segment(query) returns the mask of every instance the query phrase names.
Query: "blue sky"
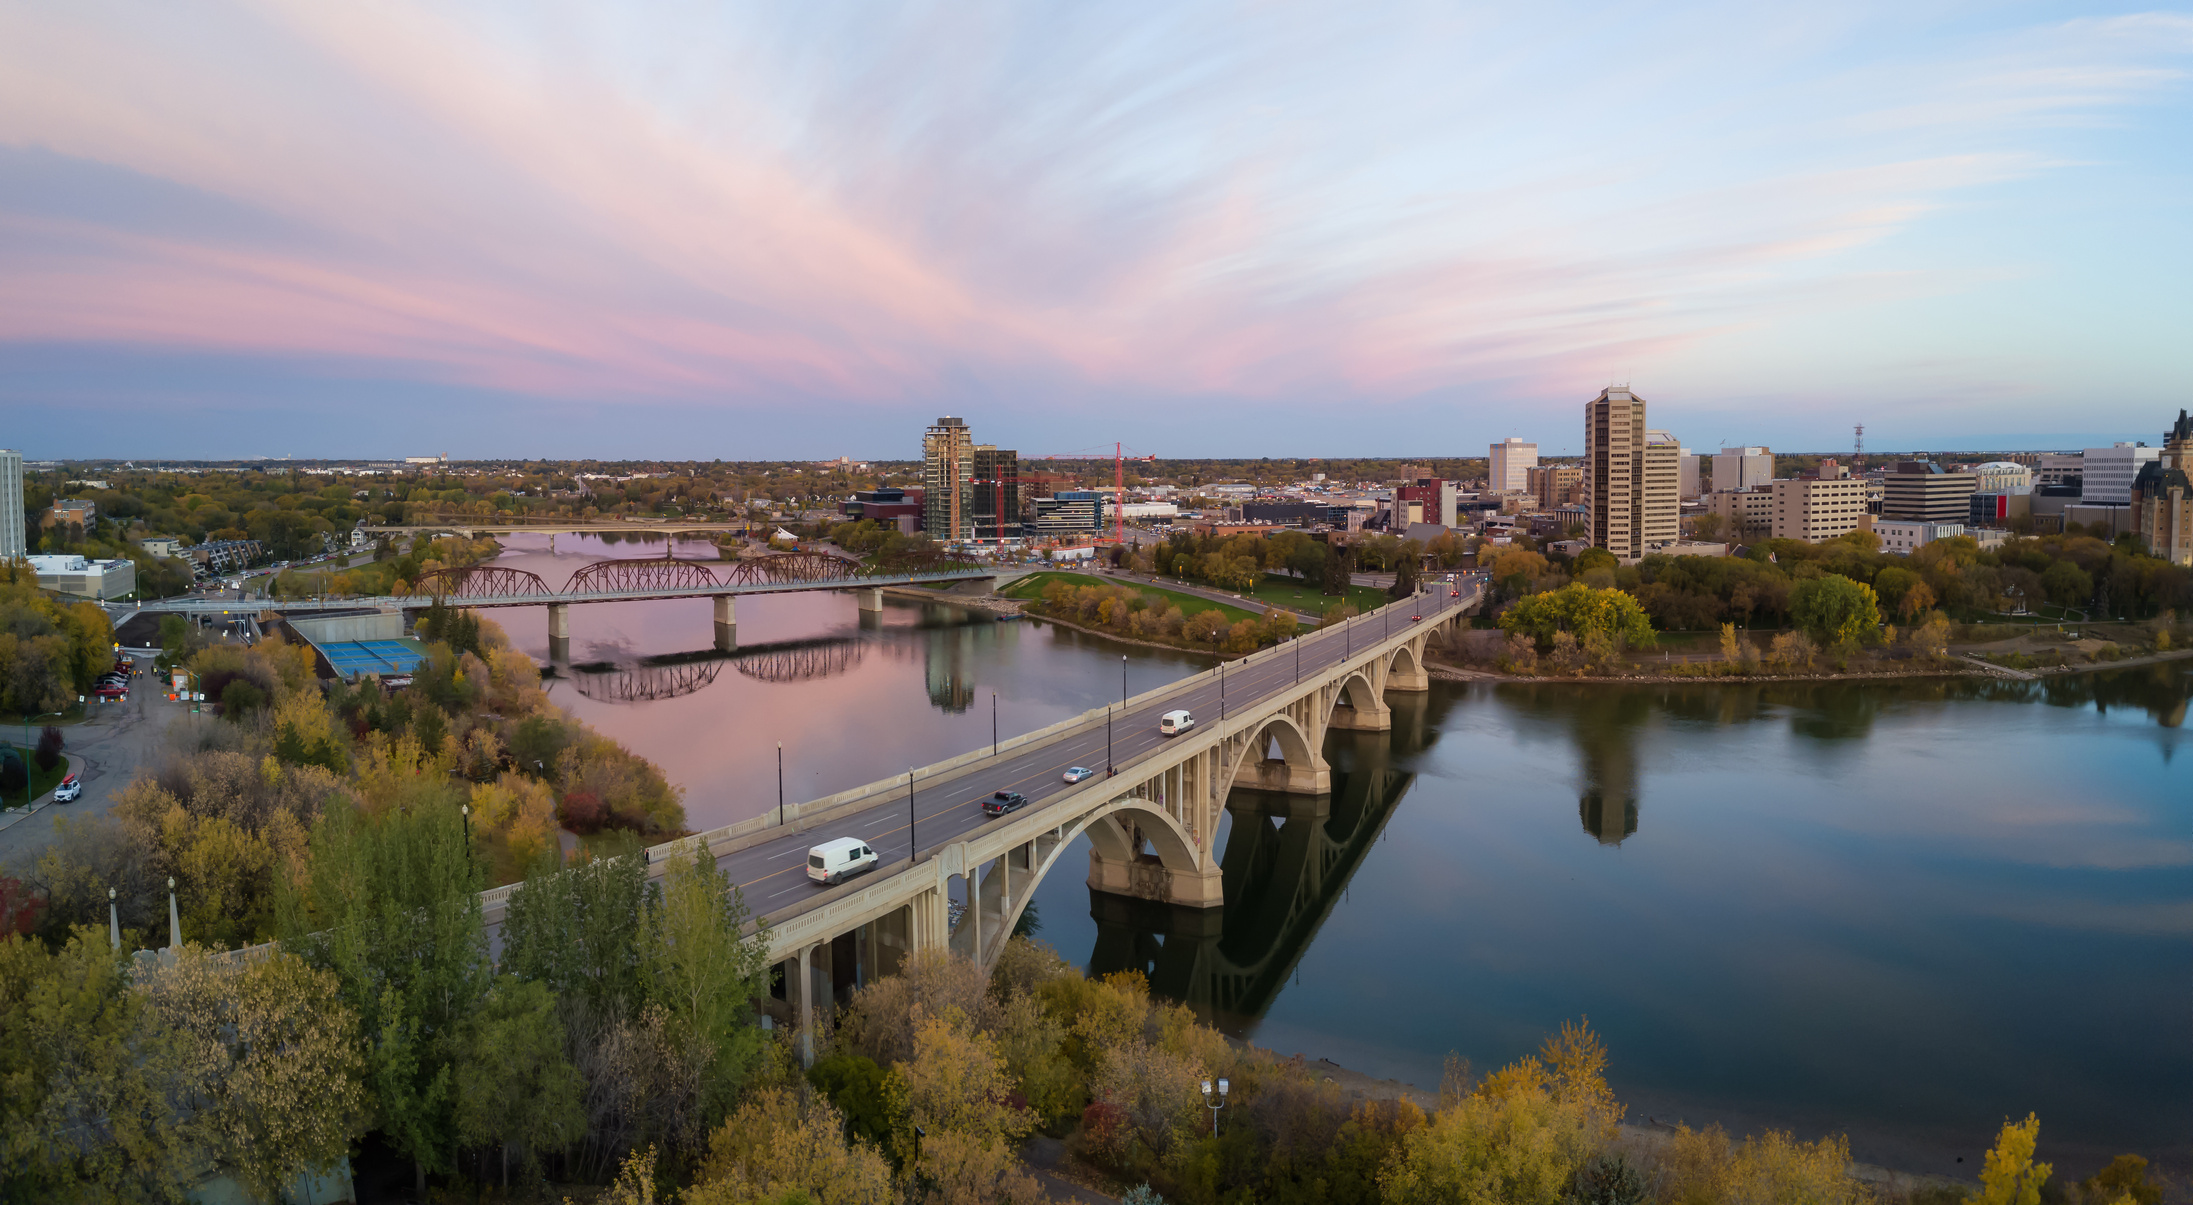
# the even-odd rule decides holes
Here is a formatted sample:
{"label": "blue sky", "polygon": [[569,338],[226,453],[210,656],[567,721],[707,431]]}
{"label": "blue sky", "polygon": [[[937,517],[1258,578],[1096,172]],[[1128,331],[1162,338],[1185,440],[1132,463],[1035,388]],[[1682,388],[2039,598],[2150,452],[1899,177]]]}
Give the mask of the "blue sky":
{"label": "blue sky", "polygon": [[11,444],[43,456],[906,456],[936,413],[964,414],[980,435],[1035,454],[1125,443],[1161,455],[1473,454],[1509,434],[1575,451],[1581,404],[1609,382],[1629,382],[1685,443],[1841,449],[1862,421],[1872,448],[2050,446],[2155,437],[2185,401],[2178,354],[2190,340],[2193,11],[2026,5],[1030,5],[975,2],[919,6],[251,5],[13,6],[0,23],[0,400]]}

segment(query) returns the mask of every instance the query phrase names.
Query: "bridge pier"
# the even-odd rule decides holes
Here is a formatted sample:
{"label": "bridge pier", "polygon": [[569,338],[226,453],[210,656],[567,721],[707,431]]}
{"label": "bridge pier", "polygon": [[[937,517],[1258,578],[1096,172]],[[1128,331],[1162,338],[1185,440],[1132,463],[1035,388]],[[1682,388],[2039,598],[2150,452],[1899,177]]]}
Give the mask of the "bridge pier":
{"label": "bridge pier", "polygon": [[879,586],[853,590],[860,611],[878,613],[883,610],[882,591]]}
{"label": "bridge pier", "polygon": [[734,596],[720,595],[713,598],[714,610],[714,643],[717,650],[725,653],[736,651]]}
{"label": "bridge pier", "polygon": [[570,637],[569,604],[550,604],[547,608],[551,660],[560,662],[569,660]]}

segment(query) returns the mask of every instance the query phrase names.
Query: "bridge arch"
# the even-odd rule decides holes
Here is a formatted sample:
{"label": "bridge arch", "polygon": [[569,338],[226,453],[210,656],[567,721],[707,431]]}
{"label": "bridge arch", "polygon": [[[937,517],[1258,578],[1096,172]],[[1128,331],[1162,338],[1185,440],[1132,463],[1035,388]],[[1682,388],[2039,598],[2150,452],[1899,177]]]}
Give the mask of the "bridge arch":
{"label": "bridge arch", "polygon": [[1391,726],[1391,713],[1369,667],[1349,674],[1334,691],[1330,708],[1326,717],[1326,727],[1344,730],[1369,731],[1384,731]]}
{"label": "bridge arch", "polygon": [[[1235,753],[1229,775],[1221,781],[1221,801],[1235,786],[1293,793],[1319,794],[1330,790],[1330,771],[1315,743],[1291,715],[1281,712],[1268,717],[1254,729],[1245,730],[1235,738]],[[1266,756],[1276,748],[1278,758]]]}
{"label": "bridge arch", "polygon": [[539,576],[528,571],[504,566],[480,564],[467,566],[441,568],[422,573],[412,586],[412,595],[462,601],[471,599],[539,595],[546,601],[556,595]]}
{"label": "bridge arch", "polygon": [[[1039,886],[1078,836],[1088,834],[1093,852],[1102,864],[1122,871],[1132,892],[1157,901],[1167,899],[1166,880],[1174,875],[1216,876],[1215,860],[1160,804],[1134,796],[1122,796],[1101,802],[1058,830],[1058,838],[1036,863],[1023,886],[1018,886],[997,932],[1010,935]],[[1157,858],[1156,866],[1138,872],[1142,843],[1146,843]],[[1122,823],[1132,827],[1123,832]]]}
{"label": "bridge arch", "polygon": [[567,594],[705,589],[719,584],[708,567],[699,562],[671,557],[603,560],[587,565],[574,572],[564,588]]}
{"label": "bridge arch", "polygon": [[1429,690],[1429,680],[1421,656],[1422,642],[1411,641],[1396,648],[1388,661],[1385,686],[1389,690],[1411,692]]}

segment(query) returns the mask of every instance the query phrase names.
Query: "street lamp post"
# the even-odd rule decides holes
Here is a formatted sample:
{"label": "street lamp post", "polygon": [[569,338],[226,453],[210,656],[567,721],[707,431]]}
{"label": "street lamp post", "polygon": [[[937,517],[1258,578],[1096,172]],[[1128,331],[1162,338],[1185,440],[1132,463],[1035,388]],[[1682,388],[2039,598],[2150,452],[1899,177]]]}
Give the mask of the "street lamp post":
{"label": "street lamp post", "polygon": [[777,791],[779,799],[779,828],[785,824],[785,804],[782,742],[777,743]]}
{"label": "street lamp post", "polygon": [[469,830],[469,804],[464,804],[460,806],[460,811],[464,821],[464,826],[467,848],[469,853],[471,849],[470,835]]}
{"label": "street lamp post", "polygon": [[918,853],[918,843],[915,836],[917,819],[914,780],[915,770],[910,765],[908,778],[909,796],[909,861],[912,862]]}
{"label": "street lamp post", "polygon": [[997,696],[997,692],[993,689],[993,756],[997,755],[999,750]]}
{"label": "street lamp post", "polygon": [[1216,1082],[1216,1097],[1214,1101],[1212,1080],[1201,1081],[1201,1092],[1211,1113],[1212,1121],[1211,1133],[1215,1137],[1219,1111],[1225,1107],[1230,1088],[1229,1079],[1219,1078]]}
{"label": "street lamp post", "polygon": [[1113,755],[1113,707],[1108,703],[1107,709],[1106,748],[1107,778],[1115,774]]}

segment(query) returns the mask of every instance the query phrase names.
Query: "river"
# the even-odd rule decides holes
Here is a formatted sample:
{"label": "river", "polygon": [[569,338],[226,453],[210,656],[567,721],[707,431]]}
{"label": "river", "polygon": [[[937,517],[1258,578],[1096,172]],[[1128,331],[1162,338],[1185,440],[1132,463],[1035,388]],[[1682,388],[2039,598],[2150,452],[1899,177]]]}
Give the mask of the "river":
{"label": "river", "polygon": [[[1040,938],[1095,972],[1134,967],[1232,1032],[1271,1048],[1432,1087],[1450,1050],[1486,1070],[1529,1052],[1561,1019],[1588,1016],[1611,1050],[1610,1079],[1635,1119],[1850,1133],[1858,1156],[1908,1170],[1970,1176],[2004,1116],[2041,1115],[2043,1147],[2079,1176],[2123,1150],[2193,1167],[2193,802],[2183,721],[2193,676],[2184,662],[2033,683],[1971,681],[1622,687],[1436,683],[1429,696],[1396,696],[1393,734],[1334,734],[1335,792],[1320,802],[1235,793],[1221,842],[1228,906],[1216,917],[1091,894],[1071,853],[1034,895]],[[894,600],[880,618],[831,593],[740,599],[737,657],[680,659],[712,643],[705,601],[573,607],[572,668],[551,687],[554,699],[657,763],[685,789],[690,824],[704,829],[775,806],[779,741],[788,797],[810,799],[983,745],[1035,727],[1130,693],[1197,671],[1204,661],[1043,625]],[[516,536],[501,559],[560,586],[573,569],[605,555],[658,555],[662,548]],[[545,615],[497,611],[517,645],[547,660]]]}

